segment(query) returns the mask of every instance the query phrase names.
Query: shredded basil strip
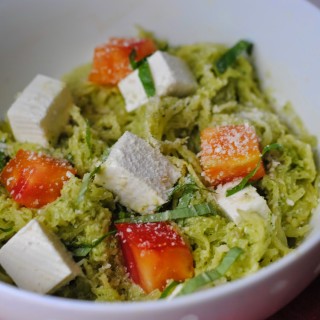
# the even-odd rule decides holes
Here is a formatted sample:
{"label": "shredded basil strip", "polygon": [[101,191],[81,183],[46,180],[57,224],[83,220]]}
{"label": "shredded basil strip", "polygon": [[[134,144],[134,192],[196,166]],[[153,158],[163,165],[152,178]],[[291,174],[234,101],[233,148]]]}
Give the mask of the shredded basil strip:
{"label": "shredded basil strip", "polygon": [[2,171],[5,166],[7,162],[7,158],[6,154],[2,151],[0,151],[0,171]]}
{"label": "shredded basil strip", "polygon": [[147,63],[147,59],[151,54],[138,61],[136,60],[137,54],[136,50],[134,49],[133,48],[129,55],[129,61],[132,69],[135,70],[139,68],[142,64]]}
{"label": "shredded basil strip", "polygon": [[236,247],[232,247],[227,253],[222,260],[218,267],[212,270],[204,272],[185,282],[177,296],[180,296],[195,292],[195,291],[204,286],[208,285],[221,277],[225,275],[225,274],[229,269],[232,265],[239,257],[243,252],[242,248]]}
{"label": "shredded basil strip", "polygon": [[213,206],[209,203],[203,203],[201,204],[194,205],[187,207],[183,208],[179,208],[172,210],[168,210],[163,212],[136,217],[132,217],[123,219],[116,220],[115,223],[139,223],[158,222],[167,221],[186,218],[194,217],[211,214],[217,214],[217,212]]}
{"label": "shredded basil strip", "polygon": [[104,239],[116,233],[116,230],[113,230],[108,232],[92,242],[91,244],[85,244],[73,246],[69,246],[69,250],[72,251],[72,255],[75,257],[84,257],[88,255],[94,247],[98,246]]}
{"label": "shredded basil strip", "polygon": [[227,190],[226,195],[227,197],[232,195],[240,191],[245,188],[248,184],[249,180],[255,175],[258,170],[260,166],[262,161],[262,157],[269,151],[274,149],[278,149],[282,148],[282,145],[276,143],[269,145],[265,146],[262,152],[260,159],[257,164],[255,168],[246,176],[241,180],[241,182],[232,188]]}
{"label": "shredded basil strip", "polygon": [[146,59],[139,67],[138,70],[138,74],[145,91],[148,97],[150,97],[155,96],[156,92],[155,86],[151,72],[151,71],[148,63]]}
{"label": "shredded basil strip", "polygon": [[109,156],[110,150],[109,148],[106,148],[102,156],[101,160],[100,165],[97,166],[89,173],[84,174],[82,181],[82,182],[78,196],[78,200],[77,198],[78,203],[82,202],[87,191],[89,186],[90,181],[92,180],[95,175],[100,169],[101,165],[105,162],[108,156]]}
{"label": "shredded basil strip", "polygon": [[243,52],[248,52],[246,53],[251,54],[253,49],[253,45],[252,43],[245,40],[240,40],[240,41],[227,51],[215,62],[214,67],[218,74],[222,74],[232,65],[233,65],[236,60]]}
{"label": "shredded basil strip", "polygon": [[171,201],[177,194],[181,194],[180,198],[181,198],[186,194],[188,194],[196,191],[200,189],[199,188],[195,183],[187,183],[185,184],[179,184],[172,188],[170,193],[168,197],[168,201]]}
{"label": "shredded basil strip", "polygon": [[177,193],[179,194],[180,193],[181,194],[179,198],[178,203],[176,208],[181,208],[188,207],[191,201],[194,196],[194,192],[199,190],[199,187],[194,183],[187,183],[183,185],[178,186],[181,188],[175,188],[172,193],[172,197],[174,197]]}
{"label": "shredded basil strip", "polygon": [[159,299],[163,299],[169,296],[173,291],[180,283],[176,281],[172,281],[164,290],[159,298]]}
{"label": "shredded basil strip", "polygon": [[176,208],[181,208],[188,207],[191,201],[194,196],[193,192],[188,192],[184,194],[183,194],[179,200],[178,204]]}
{"label": "shredded basil strip", "polygon": [[93,147],[92,145],[91,132],[89,122],[90,121],[86,120],[86,126],[85,139],[88,149],[89,149],[90,157],[92,156]]}
{"label": "shredded basil strip", "polygon": [[134,70],[138,68],[138,62],[134,59],[136,59],[137,53],[135,49],[134,49],[130,52],[129,57],[129,61],[132,69]]}
{"label": "shredded basil strip", "polygon": [[[173,200],[173,198],[177,197],[179,199],[178,204],[176,208],[180,208],[189,206],[190,200],[188,203],[188,199],[192,200],[191,199],[192,197],[194,192],[199,190],[200,188],[194,183],[189,182],[184,184],[179,184],[172,188],[168,196],[168,201],[166,202],[169,202]],[[155,210],[155,212],[161,212],[162,209],[166,204],[158,206]]]}
{"label": "shredded basil strip", "polygon": [[130,52],[129,57],[129,61],[132,69],[134,70],[138,69],[138,75],[146,93],[147,97],[151,97],[155,95],[156,91],[154,82],[150,69],[149,65],[147,60],[148,56],[138,61],[136,61],[137,51],[134,49]]}
{"label": "shredded basil strip", "polygon": [[128,215],[128,213],[124,211],[120,211],[118,214],[119,219],[121,220],[122,219],[126,219]]}

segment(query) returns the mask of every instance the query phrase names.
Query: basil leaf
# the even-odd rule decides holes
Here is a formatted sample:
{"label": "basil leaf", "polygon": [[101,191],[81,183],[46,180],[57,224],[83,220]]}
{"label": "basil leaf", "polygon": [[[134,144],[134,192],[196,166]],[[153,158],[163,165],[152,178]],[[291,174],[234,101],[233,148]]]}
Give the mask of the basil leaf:
{"label": "basil leaf", "polygon": [[277,143],[273,143],[275,144],[271,144],[264,147],[262,153],[262,157],[268,152],[272,150],[278,149],[282,149],[282,145]]}
{"label": "basil leaf", "polygon": [[91,181],[98,170],[99,170],[100,166],[96,167],[95,168],[91,173],[88,173],[84,174],[82,181],[82,182],[78,196],[78,200],[77,198],[78,203],[82,202],[87,191],[89,186],[90,181]]}
{"label": "basil leaf", "polygon": [[156,92],[155,86],[151,72],[151,71],[148,63],[146,59],[139,67],[138,70],[138,74],[141,82],[143,86],[146,93],[147,97],[150,97],[155,96]]}
{"label": "basil leaf", "polygon": [[194,196],[194,193],[199,190],[199,187],[193,182],[188,182],[188,183],[181,185],[176,186],[172,191],[170,195],[170,200],[175,197],[179,198],[176,208],[181,208],[188,207],[191,201]]}
{"label": "basil leaf", "polygon": [[86,131],[85,138],[88,149],[89,149],[90,157],[92,156],[93,147],[92,145],[91,132],[89,122],[90,121],[86,120]]}
{"label": "basil leaf", "polygon": [[219,74],[223,74],[228,68],[229,67],[233,65],[236,60],[243,52],[248,52],[246,53],[251,54],[253,49],[253,44],[250,42],[243,40],[242,40],[237,43],[231,48],[227,51],[215,62],[214,67],[215,71]]}
{"label": "basil leaf", "polygon": [[2,151],[0,151],[0,171],[2,171],[5,166],[7,162],[7,155]]}
{"label": "basil leaf", "polygon": [[87,256],[92,249],[92,247],[90,246],[85,246],[77,248],[76,248],[72,250],[72,255],[75,257],[83,257]]}
{"label": "basil leaf", "polygon": [[98,246],[104,239],[116,233],[116,230],[113,230],[106,233],[97,239],[95,240],[90,244],[75,245],[71,245],[67,246],[70,251],[71,251],[73,256],[76,257],[84,257],[88,255],[94,247]]}
{"label": "basil leaf", "polygon": [[97,239],[93,241],[91,245],[92,247],[93,248],[100,244],[103,240],[111,235],[115,234],[116,232],[116,230],[111,230],[113,231],[110,231],[106,233]]}
{"label": "basil leaf", "polygon": [[189,192],[184,194],[183,194],[181,198],[179,200],[178,204],[176,208],[181,208],[188,207],[191,201],[194,196],[193,192]]}
{"label": "basil leaf", "polygon": [[134,70],[138,68],[138,64],[136,60],[137,53],[135,49],[132,49],[132,50],[129,55],[129,61],[132,69]]}
{"label": "basil leaf", "polygon": [[179,208],[172,210],[168,210],[163,212],[136,217],[126,218],[115,221],[115,223],[139,223],[158,222],[167,221],[186,218],[194,217],[211,214],[217,214],[215,208],[209,203],[203,203],[183,208]]}
{"label": "basil leaf", "polygon": [[176,196],[181,198],[184,194],[190,193],[198,190],[200,188],[194,183],[187,183],[185,184],[179,184],[172,188],[168,196],[168,201],[170,201]]}
{"label": "basil leaf", "polygon": [[224,257],[218,267],[212,270],[204,272],[185,282],[177,296],[182,296],[194,292],[202,287],[208,285],[221,277],[225,275],[225,274],[229,269],[232,265],[239,257],[243,252],[242,248],[232,247]]}
{"label": "basil leaf", "polygon": [[84,174],[82,181],[82,182],[78,196],[78,200],[77,198],[78,203],[82,202],[87,191],[90,183],[93,179],[95,175],[100,169],[101,165],[105,162],[110,153],[110,148],[106,148],[101,158],[101,160],[100,165],[97,166],[89,173]]}
{"label": "basil leaf", "polygon": [[239,184],[230,189],[227,190],[226,195],[227,197],[232,195],[240,191],[245,188],[248,184],[249,180],[255,175],[258,170],[260,166],[262,161],[262,157],[269,151],[274,149],[278,149],[282,148],[282,145],[276,143],[269,145],[265,146],[262,152],[260,159],[257,164],[255,168],[246,176],[241,180]]}
{"label": "basil leaf", "polygon": [[147,97],[151,97],[155,95],[156,91],[154,82],[150,69],[147,59],[150,56],[147,56],[144,58],[138,61],[136,61],[137,53],[135,49],[134,49],[130,52],[129,57],[129,61],[132,69],[134,70],[138,69],[138,75],[146,93]]}
{"label": "basil leaf", "polygon": [[163,299],[169,296],[173,291],[180,283],[176,281],[172,281],[164,290],[159,298],[159,299]]}

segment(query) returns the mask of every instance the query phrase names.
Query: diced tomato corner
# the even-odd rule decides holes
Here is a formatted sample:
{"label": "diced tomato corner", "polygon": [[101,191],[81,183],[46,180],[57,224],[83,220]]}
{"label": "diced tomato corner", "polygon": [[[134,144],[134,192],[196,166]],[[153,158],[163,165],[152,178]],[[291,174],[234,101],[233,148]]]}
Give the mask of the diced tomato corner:
{"label": "diced tomato corner", "polygon": [[[242,125],[228,125],[211,128],[207,128],[202,131],[200,136],[201,142],[200,161],[203,171],[203,175],[208,182],[213,186],[232,181],[238,178],[243,178],[257,166],[261,158],[261,154],[259,146],[259,140],[253,127],[249,125],[246,124]],[[251,180],[256,180],[266,175],[262,161],[258,170]]]}
{"label": "diced tomato corner", "polygon": [[163,222],[158,223],[146,223],[142,224],[126,223],[116,224],[117,230],[126,266],[132,280],[141,287],[147,294],[156,289],[163,290],[169,280],[182,281],[193,276],[194,272],[193,259],[189,246],[184,241],[180,234],[170,224]]}
{"label": "diced tomato corner", "polygon": [[70,176],[76,174],[76,171],[67,161],[53,158],[43,154],[31,151],[26,151],[21,149],[17,152],[16,156],[9,161],[0,174],[0,183],[4,186],[15,201],[24,206],[30,208],[40,208],[49,203],[57,199],[60,195],[64,182],[68,180]]}
{"label": "diced tomato corner", "polygon": [[141,39],[131,38],[127,39],[119,38],[112,38],[105,44],[95,48],[91,72],[89,75],[89,81],[101,85],[115,85],[132,71],[129,60],[129,56],[133,49],[136,51],[136,60],[139,61],[157,50],[156,46],[153,40],[149,39]]}

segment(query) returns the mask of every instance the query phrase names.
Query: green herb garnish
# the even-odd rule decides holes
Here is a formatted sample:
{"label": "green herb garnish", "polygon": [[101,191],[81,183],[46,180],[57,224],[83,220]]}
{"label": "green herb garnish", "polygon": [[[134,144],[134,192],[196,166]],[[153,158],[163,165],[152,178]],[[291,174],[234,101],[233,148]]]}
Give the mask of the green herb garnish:
{"label": "green herb garnish", "polygon": [[89,123],[89,122],[86,118],[86,126],[85,139],[88,149],[89,149],[90,157],[92,156],[93,146],[92,147],[91,131]]}
{"label": "green herb garnish", "polygon": [[191,193],[200,189],[199,188],[194,182],[189,182],[184,184],[179,184],[177,185],[173,188],[171,190],[168,197],[170,202],[175,196],[181,197],[180,198],[185,194]]}
{"label": "green herb garnish", "polygon": [[193,197],[194,197],[194,193],[199,190],[199,187],[193,182],[191,183],[187,183],[182,185],[178,185],[172,192],[170,196],[172,197],[170,198],[176,197],[174,196],[179,195],[179,200],[176,208],[182,208],[187,207],[190,203]]}
{"label": "green herb garnish", "polygon": [[139,77],[146,93],[148,97],[151,97],[155,95],[156,93],[155,85],[153,79],[149,65],[147,61],[144,62],[144,63],[139,66],[138,71]]}
{"label": "green herb garnish", "polygon": [[0,151],[0,171],[2,171],[5,166],[7,162],[7,155],[2,151]]}
{"label": "green herb garnish", "polygon": [[82,202],[87,191],[89,186],[89,184],[93,179],[95,175],[100,169],[101,165],[105,162],[110,153],[110,148],[106,148],[103,154],[99,165],[97,166],[89,173],[84,174],[82,181],[82,182],[78,196],[78,200],[77,198],[78,203]]}
{"label": "green herb garnish", "polygon": [[163,299],[167,298],[180,283],[176,281],[172,281],[163,291],[160,297],[159,298],[159,299]]}
{"label": "green herb garnish", "polygon": [[136,62],[136,58],[137,54],[135,49],[133,49],[130,53],[129,57],[129,61],[132,68],[134,70],[138,69],[138,74],[141,82],[148,97],[153,97],[156,93],[156,91],[154,82],[150,69],[149,64],[146,57]]}
{"label": "green herb garnish", "polygon": [[115,221],[115,223],[124,223],[122,222],[131,223],[138,223],[159,222],[194,217],[211,214],[215,214],[217,213],[214,207],[209,203],[203,203],[201,204],[194,205],[187,207],[183,208],[179,208],[172,210],[168,210],[163,212],[136,217],[125,218]]}
{"label": "green herb garnish", "polygon": [[214,67],[214,68],[218,74],[223,74],[228,68],[229,67],[233,65],[236,60],[242,53],[246,52],[251,55],[253,48],[253,44],[250,42],[243,40],[242,40],[237,43],[231,48],[227,51],[215,62]]}
{"label": "green herb garnish", "polygon": [[204,272],[185,282],[182,287],[177,296],[180,296],[195,292],[197,290],[207,285],[211,284],[211,283],[225,275],[225,274],[229,269],[232,265],[239,257],[243,252],[242,248],[232,247],[224,257],[218,267],[210,271]]}
{"label": "green herb garnish", "polygon": [[241,182],[232,188],[227,190],[226,195],[227,197],[232,195],[240,191],[245,188],[248,184],[249,180],[255,175],[258,170],[260,166],[262,161],[262,157],[269,151],[274,149],[278,149],[282,148],[282,145],[276,143],[269,145],[265,146],[262,152],[260,159],[257,164],[255,168],[246,176],[241,180]]}
{"label": "green herb garnish", "polygon": [[133,70],[137,69],[138,65],[137,60],[136,62],[136,58],[137,54],[135,49],[134,49],[130,52],[129,57],[129,59],[130,65]]}
{"label": "green herb garnish", "polygon": [[71,254],[75,257],[80,257],[82,258],[88,255],[94,247],[98,246],[104,239],[116,233],[116,230],[113,230],[108,232],[92,242],[91,244],[74,245],[68,246],[68,249],[73,253]]}
{"label": "green herb garnish", "polygon": [[[192,177],[188,176],[187,178],[191,181],[184,184],[179,184],[172,188],[168,196],[168,202],[172,201],[174,199],[178,199],[178,203],[176,207],[176,209],[178,208],[182,208],[187,207],[190,203],[193,197],[195,192],[200,190],[204,190],[210,192],[214,192],[210,190],[205,188],[201,188],[194,182],[193,181]],[[154,211],[159,212],[164,206],[165,205],[161,205]]]}
{"label": "green herb garnish", "polygon": [[194,193],[193,192],[190,192],[183,194],[180,199],[179,198],[178,204],[176,208],[181,208],[188,207],[191,201],[194,196]]}

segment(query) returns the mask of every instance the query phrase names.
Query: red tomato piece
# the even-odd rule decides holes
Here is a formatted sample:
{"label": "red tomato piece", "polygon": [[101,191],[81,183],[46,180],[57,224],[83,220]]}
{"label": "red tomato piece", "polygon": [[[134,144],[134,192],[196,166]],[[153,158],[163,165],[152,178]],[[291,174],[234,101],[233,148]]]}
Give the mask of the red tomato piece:
{"label": "red tomato piece", "polygon": [[171,225],[163,222],[158,223],[149,223],[139,224],[121,223],[116,225],[126,266],[131,277],[134,282],[142,287],[144,291],[148,293],[156,289],[162,290],[166,285],[168,280],[182,281],[193,276],[194,272],[193,261],[192,255],[189,248],[183,239]]}
{"label": "red tomato piece", "polygon": [[[212,185],[229,182],[238,178],[242,178],[255,168],[260,160],[261,154],[259,148],[259,143],[258,138],[253,127],[246,125],[230,125],[213,128],[206,128],[201,133],[201,145],[200,160],[203,170],[203,174],[207,181]],[[251,180],[256,180],[265,175],[265,171],[262,162],[257,172]]]}
{"label": "red tomato piece", "polygon": [[92,69],[88,79],[92,82],[103,85],[109,85],[107,84],[115,85],[132,71],[129,60],[129,56],[134,48],[136,52],[136,62],[151,54],[157,49],[155,43],[150,39],[137,39],[133,38],[127,39],[115,38],[111,38],[108,43],[97,47],[95,49]]}
{"label": "red tomato piece", "polygon": [[57,159],[31,151],[19,150],[14,158],[9,161],[3,170],[0,175],[0,181],[11,195],[14,200],[20,204],[29,208],[39,208],[57,199],[60,195],[64,182],[70,178],[70,174],[75,174],[76,170],[66,161]]}

